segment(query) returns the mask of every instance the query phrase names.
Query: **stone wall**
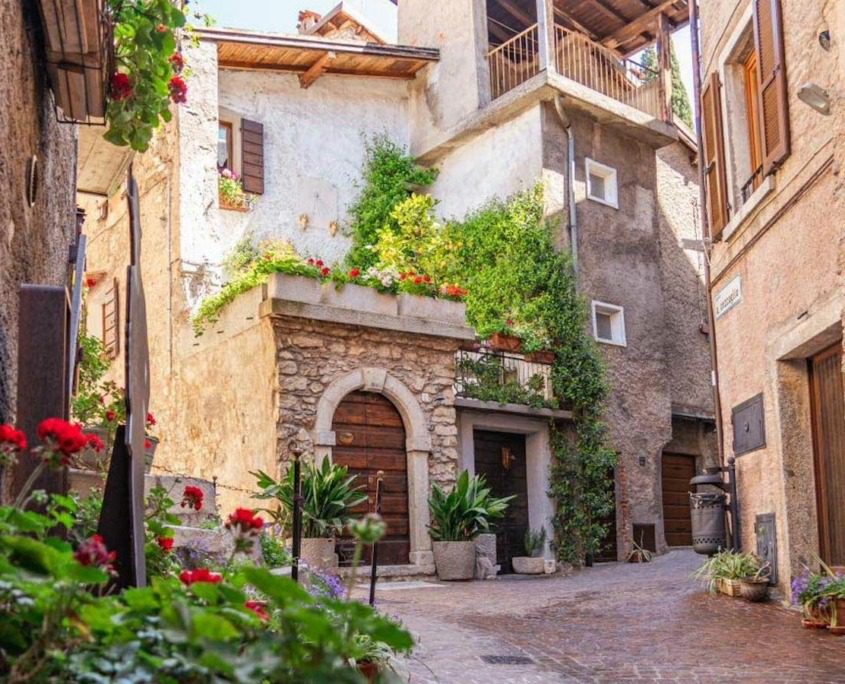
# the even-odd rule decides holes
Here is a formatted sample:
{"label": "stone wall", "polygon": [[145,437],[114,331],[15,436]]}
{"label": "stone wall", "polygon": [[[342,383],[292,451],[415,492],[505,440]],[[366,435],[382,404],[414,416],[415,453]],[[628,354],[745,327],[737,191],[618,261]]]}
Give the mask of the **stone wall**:
{"label": "stone wall", "polygon": [[[0,24],[3,28],[4,48],[0,53],[0,146],[0,300],[0,423],[14,420],[16,411],[18,336],[18,288],[23,283],[62,285],[66,282],[68,249],[74,238],[76,226],[75,205],[76,126],[59,124],[43,64],[40,21],[35,3],[7,2],[0,5]],[[35,204],[31,208],[27,201],[28,162],[34,155],[39,160]]]}
{"label": "stone wall", "polygon": [[[280,461],[289,460],[292,443],[309,454],[315,451],[313,435],[318,401],[328,387],[348,372],[367,367],[384,369],[407,387],[416,399],[423,413],[431,441],[431,454],[429,458],[429,480],[443,486],[454,482],[459,461],[456,415],[454,404],[455,355],[460,343],[455,340],[290,317],[273,318],[279,379],[277,431],[277,453]],[[406,425],[407,436],[412,426]]]}

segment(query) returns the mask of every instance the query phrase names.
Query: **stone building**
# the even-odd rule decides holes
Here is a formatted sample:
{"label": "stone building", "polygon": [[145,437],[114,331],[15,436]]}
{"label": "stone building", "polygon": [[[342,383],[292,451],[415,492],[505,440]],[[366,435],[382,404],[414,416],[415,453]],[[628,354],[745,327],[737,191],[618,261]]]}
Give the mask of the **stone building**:
{"label": "stone building", "polygon": [[16,418],[18,343],[18,290],[23,283],[63,286],[67,281],[69,248],[75,239],[77,228],[75,204],[76,125],[59,123],[44,64],[44,49],[40,19],[35,3],[4,3],[0,9],[0,20],[6,45],[0,56],[0,95],[4,104],[0,113],[0,229],[0,423],[14,422]]}
{"label": "stone building", "polygon": [[[668,55],[659,73],[650,74],[626,59],[657,39],[666,48],[670,31],[688,20],[681,2],[649,10],[641,2],[619,2],[615,17],[601,12],[598,2],[468,0],[431,2],[400,0],[398,8],[398,45],[388,43],[344,2],[323,18],[304,11],[297,36],[224,29],[198,29],[199,45],[186,53],[193,73],[189,102],[139,169],[145,229],[144,268],[150,320],[154,410],[165,434],[155,467],[218,480],[223,508],[242,503],[257,468],[277,474],[294,447],[345,462],[370,481],[382,462],[393,470],[396,564],[430,571],[427,494],[430,483],[450,484],[461,469],[485,473],[501,493],[515,491],[519,516],[505,554],[519,555],[516,541],[527,528],[549,527],[549,421],[569,422],[569,412],[482,401],[467,396],[457,369],[464,345],[474,338],[457,303],[381,295],[350,284],[342,290],[281,276],[235,299],[200,339],[194,336],[188,319],[203,297],[221,286],[223,259],[244,236],[285,238],[304,256],[339,261],[351,245],[342,230],[357,192],[367,141],[382,134],[440,172],[431,192],[443,217],[461,217],[485,203],[543,183],[548,217],[560,224],[559,244],[576,254],[579,290],[590,303],[592,328],[605,356],[613,389],[607,416],[620,465],[608,482],[619,504],[606,556],[623,557],[634,538],[659,550],[690,543],[686,484],[692,472],[715,461],[701,239],[698,233],[696,151],[690,132],[671,115]],[[87,228],[103,236],[92,244],[91,267],[104,277],[88,296],[95,310],[112,297],[121,269],[107,245],[125,217],[111,213]],[[235,170],[258,199],[248,211],[228,209],[218,199],[218,168]],[[550,367],[516,354],[501,363],[517,377],[548,373]]]}
{"label": "stone building", "polygon": [[790,578],[819,556],[830,564],[845,566],[845,515],[838,504],[845,495],[845,464],[842,362],[842,228],[845,217],[841,175],[843,38],[845,27],[842,3],[806,3],[790,0],[729,0],[700,3],[702,108],[707,197],[706,223],[711,240],[711,281],[724,451],[737,462],[742,547],[770,558],[780,587],[788,593]]}

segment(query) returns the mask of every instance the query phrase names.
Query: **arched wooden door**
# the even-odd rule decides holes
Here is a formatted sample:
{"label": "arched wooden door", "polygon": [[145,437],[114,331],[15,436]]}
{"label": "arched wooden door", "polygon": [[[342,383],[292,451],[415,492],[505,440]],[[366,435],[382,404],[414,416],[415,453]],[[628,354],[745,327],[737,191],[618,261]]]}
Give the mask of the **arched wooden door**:
{"label": "arched wooden door", "polygon": [[[375,510],[376,479],[378,471],[384,471],[384,484],[381,514],[387,525],[386,535],[379,544],[379,565],[408,564],[410,552],[406,442],[404,425],[400,414],[392,403],[381,394],[357,391],[347,395],[337,408],[333,420],[332,428],[336,436],[336,443],[332,451],[333,462],[347,466],[352,474],[357,475],[357,484],[368,494],[368,500],[353,511],[353,516],[359,516]],[[350,564],[354,547],[352,540],[346,537],[338,539],[337,549],[342,565]],[[369,548],[365,556],[365,562],[370,562]]]}

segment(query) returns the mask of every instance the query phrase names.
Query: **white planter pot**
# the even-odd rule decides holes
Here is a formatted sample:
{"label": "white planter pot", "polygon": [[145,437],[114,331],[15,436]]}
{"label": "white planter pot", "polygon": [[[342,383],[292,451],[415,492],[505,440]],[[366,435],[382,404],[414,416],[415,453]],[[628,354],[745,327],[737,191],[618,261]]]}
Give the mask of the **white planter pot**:
{"label": "white planter pot", "polygon": [[514,572],[518,574],[539,575],[545,573],[545,559],[542,557],[514,557],[511,559]]}
{"label": "white planter pot", "polygon": [[333,538],[303,538],[301,541],[300,560],[312,568],[335,568],[338,564],[338,559],[335,553],[335,542]]}
{"label": "white planter pot", "polygon": [[465,303],[442,299],[438,299],[430,297],[402,294],[399,298],[399,315],[426,319],[461,326],[466,325],[465,313],[466,309]]}
{"label": "white planter pot", "polygon": [[450,542],[436,542],[432,544],[436,570],[439,579],[448,581],[457,580],[468,580],[473,579],[475,572],[476,549],[474,541]]}
{"label": "white planter pot", "polygon": [[322,301],[327,305],[348,310],[379,314],[389,316],[397,316],[397,304],[395,296],[381,293],[375,289],[350,283],[339,289],[332,283],[324,283],[323,288]]}

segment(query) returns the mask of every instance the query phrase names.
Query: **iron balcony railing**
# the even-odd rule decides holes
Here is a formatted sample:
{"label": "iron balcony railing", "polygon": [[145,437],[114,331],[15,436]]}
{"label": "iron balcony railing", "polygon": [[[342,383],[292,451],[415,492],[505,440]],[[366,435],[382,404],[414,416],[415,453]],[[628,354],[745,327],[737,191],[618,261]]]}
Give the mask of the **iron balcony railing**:
{"label": "iron balcony railing", "polygon": [[758,166],[743,186],[741,187],[740,192],[742,203],[745,204],[750,198],[753,193],[759,186],[762,180],[762,166]]}
{"label": "iron balcony railing", "polygon": [[[636,108],[657,118],[661,117],[661,99],[658,72],[632,60],[621,58],[614,52],[579,33],[557,25],[554,28],[554,67],[558,73],[585,86],[625,104]],[[491,99],[498,98],[522,84],[544,69],[546,65],[540,63],[538,26],[536,24],[488,52],[488,63],[490,78]]]}
{"label": "iron balcony railing", "polygon": [[552,364],[531,360],[525,355],[482,350],[478,351],[459,350],[456,359],[456,395],[460,397],[503,403],[511,403],[528,405],[537,408],[557,408],[552,386]]}

